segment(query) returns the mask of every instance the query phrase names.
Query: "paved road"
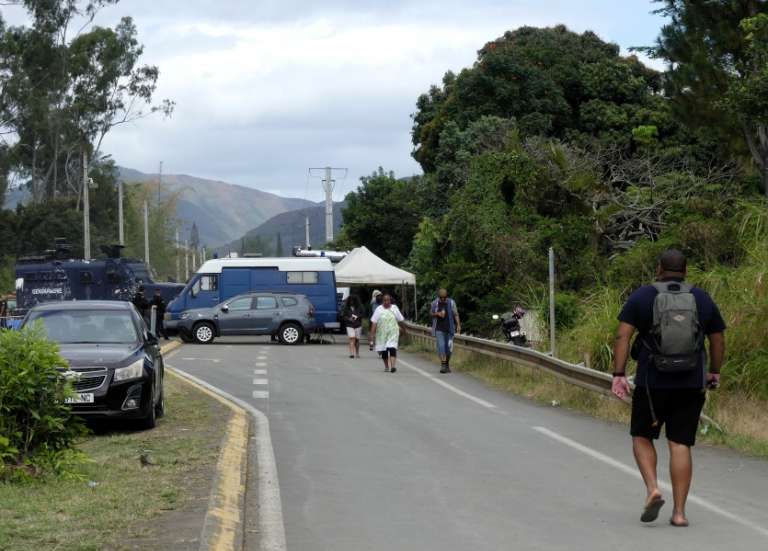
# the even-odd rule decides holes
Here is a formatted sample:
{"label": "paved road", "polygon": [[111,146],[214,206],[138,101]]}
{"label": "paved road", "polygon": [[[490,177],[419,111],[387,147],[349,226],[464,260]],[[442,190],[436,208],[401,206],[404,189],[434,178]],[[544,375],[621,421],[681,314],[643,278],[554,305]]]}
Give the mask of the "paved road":
{"label": "paved road", "polygon": [[691,529],[676,529],[665,523],[672,508],[667,506],[657,524],[641,525],[638,521],[644,491],[635,473],[625,428],[503,394],[459,374],[440,376],[434,365],[403,353],[400,372],[387,375],[370,352],[361,360],[348,360],[345,347],[339,345],[284,347],[255,339],[220,341],[211,346],[185,346],[167,362],[253,404],[269,417],[280,479],[288,550],[293,551],[425,551],[574,550],[630,550],[673,549],[682,551],[767,549],[768,539],[768,463],[721,450],[697,447],[694,487],[697,502],[689,505]]}

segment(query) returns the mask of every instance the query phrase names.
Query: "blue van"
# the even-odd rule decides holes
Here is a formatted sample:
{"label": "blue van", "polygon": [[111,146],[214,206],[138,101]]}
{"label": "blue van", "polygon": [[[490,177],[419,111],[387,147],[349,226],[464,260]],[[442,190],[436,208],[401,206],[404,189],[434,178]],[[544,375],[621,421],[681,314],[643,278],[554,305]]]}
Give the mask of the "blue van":
{"label": "blue van", "polygon": [[329,258],[226,258],[206,261],[190,279],[186,286],[167,307],[165,317],[165,329],[176,333],[182,313],[188,310],[212,307],[237,295],[254,292],[281,292],[306,295],[315,308],[315,318],[319,326],[329,331],[340,328],[336,290],[335,272]]}

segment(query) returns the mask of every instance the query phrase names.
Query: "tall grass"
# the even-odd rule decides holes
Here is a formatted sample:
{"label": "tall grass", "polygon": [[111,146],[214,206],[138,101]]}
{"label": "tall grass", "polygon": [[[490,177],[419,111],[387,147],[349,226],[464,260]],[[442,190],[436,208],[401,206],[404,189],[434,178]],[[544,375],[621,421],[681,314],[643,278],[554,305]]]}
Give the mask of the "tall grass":
{"label": "tall grass", "polygon": [[[720,266],[705,272],[693,270],[688,279],[710,293],[719,307],[728,326],[726,334],[727,352],[723,373],[724,388],[749,397],[768,400],[768,206],[764,203],[746,203],[740,206],[738,215],[740,231],[734,237],[734,247],[745,251],[742,260],[738,267]],[[583,299],[582,314],[573,329],[563,334],[560,339],[560,350],[563,358],[572,361],[583,361],[586,353],[590,358],[592,367],[605,371],[611,371],[613,338],[617,324],[616,319],[627,292],[611,288],[604,288]]]}

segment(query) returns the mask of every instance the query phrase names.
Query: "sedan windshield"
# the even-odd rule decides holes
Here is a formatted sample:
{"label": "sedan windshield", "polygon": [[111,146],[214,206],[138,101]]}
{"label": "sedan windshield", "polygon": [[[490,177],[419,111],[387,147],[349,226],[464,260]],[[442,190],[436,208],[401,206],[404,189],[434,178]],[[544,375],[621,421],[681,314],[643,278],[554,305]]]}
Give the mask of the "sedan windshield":
{"label": "sedan windshield", "polygon": [[139,341],[139,335],[130,313],[126,311],[108,310],[93,311],[79,310],[50,311],[34,312],[30,315],[29,324],[41,322],[44,329],[51,340],[64,344],[84,343],[103,344],[130,344]]}

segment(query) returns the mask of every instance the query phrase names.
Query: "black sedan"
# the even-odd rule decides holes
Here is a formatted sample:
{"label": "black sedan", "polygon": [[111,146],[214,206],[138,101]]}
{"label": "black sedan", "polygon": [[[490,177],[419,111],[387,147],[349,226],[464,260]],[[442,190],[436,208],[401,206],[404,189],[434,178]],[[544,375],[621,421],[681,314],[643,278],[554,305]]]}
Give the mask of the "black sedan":
{"label": "black sedan", "polygon": [[74,413],[92,419],[106,419],[115,418],[136,420],[143,428],[153,428],[164,412],[164,363],[157,338],[149,332],[145,322],[131,303],[116,301],[74,301],[49,303],[32,308],[27,315],[22,326],[41,323],[50,339],[59,343],[60,353],[68,364],[62,371],[72,381],[76,394],[70,399]]}

